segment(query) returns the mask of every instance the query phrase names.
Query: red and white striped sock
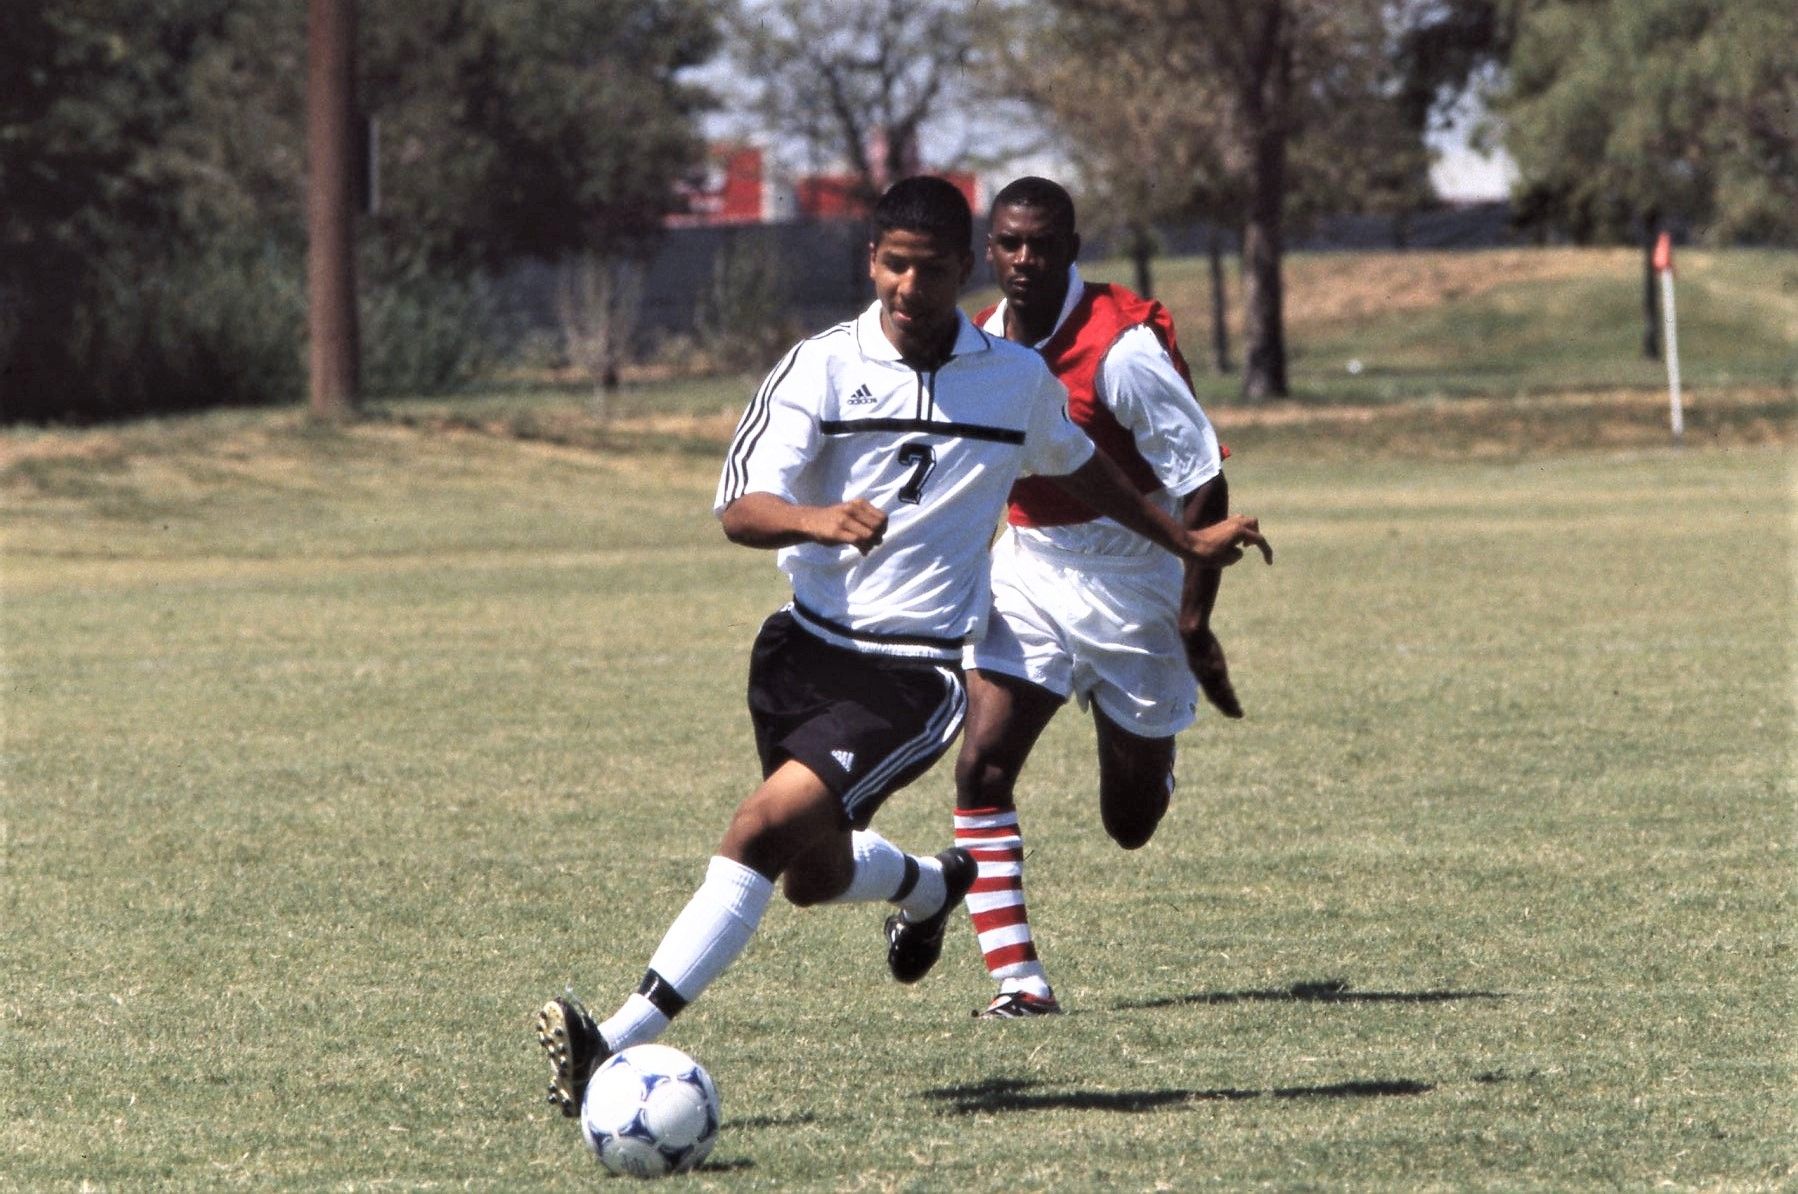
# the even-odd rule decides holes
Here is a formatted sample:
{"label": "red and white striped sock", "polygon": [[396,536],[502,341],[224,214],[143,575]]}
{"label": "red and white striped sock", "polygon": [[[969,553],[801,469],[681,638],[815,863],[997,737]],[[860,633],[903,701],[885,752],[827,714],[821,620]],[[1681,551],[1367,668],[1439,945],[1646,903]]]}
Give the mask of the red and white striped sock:
{"label": "red and white striped sock", "polygon": [[1016,809],[982,808],[955,810],[955,844],[970,851],[978,863],[978,874],[966,901],[988,972],[1006,990],[1022,990],[1048,999],[1052,992],[1036,951],[1028,919],[1022,881],[1023,847]]}

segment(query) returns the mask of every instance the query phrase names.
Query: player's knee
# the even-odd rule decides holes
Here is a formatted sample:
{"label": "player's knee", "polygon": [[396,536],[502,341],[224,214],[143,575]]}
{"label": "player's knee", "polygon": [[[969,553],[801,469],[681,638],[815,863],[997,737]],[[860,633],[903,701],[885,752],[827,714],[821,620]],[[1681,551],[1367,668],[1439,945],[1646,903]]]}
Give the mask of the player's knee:
{"label": "player's knee", "polygon": [[838,897],[848,888],[853,876],[853,863],[845,856],[841,861],[831,858],[816,850],[793,862],[781,876],[782,895],[790,903],[799,907],[808,907],[828,902]]}
{"label": "player's knee", "polygon": [[1153,837],[1169,806],[1169,795],[1165,783],[1153,784],[1134,784],[1122,791],[1113,788],[1102,792],[1101,805],[1102,822],[1109,836],[1124,850],[1136,850],[1147,844]]}
{"label": "player's knee", "polygon": [[719,847],[719,854],[742,862],[764,874],[780,874],[786,860],[780,846],[776,823],[766,808],[752,799],[747,801],[736,810]]}
{"label": "player's knee", "polygon": [[976,749],[963,752],[958,758],[955,767],[955,780],[958,806],[965,808],[1009,807],[1012,803],[1017,769],[1008,766],[991,753]]}
{"label": "player's knee", "polygon": [[1105,818],[1105,829],[1117,845],[1126,850],[1140,849],[1151,841],[1158,826],[1161,817],[1133,814],[1126,816],[1109,816]]}
{"label": "player's knee", "polygon": [[820,881],[820,877],[795,869],[790,869],[782,878],[782,894],[788,902],[799,907],[810,907],[826,902],[841,892],[841,884],[836,885],[838,890],[831,890],[831,885]]}

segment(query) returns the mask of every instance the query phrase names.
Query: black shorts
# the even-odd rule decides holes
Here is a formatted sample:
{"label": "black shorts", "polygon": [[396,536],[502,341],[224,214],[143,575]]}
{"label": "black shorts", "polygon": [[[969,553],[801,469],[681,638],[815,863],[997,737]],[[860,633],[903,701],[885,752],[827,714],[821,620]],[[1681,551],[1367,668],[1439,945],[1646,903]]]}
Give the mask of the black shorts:
{"label": "black shorts", "polygon": [[925,772],[951,744],[961,727],[968,705],[960,665],[871,655],[831,645],[800,627],[786,609],[769,616],[755,642],[749,671],[748,702],[764,776],[771,775],[786,759],[798,761],[816,774],[839,797],[849,824],[864,828],[885,798]]}

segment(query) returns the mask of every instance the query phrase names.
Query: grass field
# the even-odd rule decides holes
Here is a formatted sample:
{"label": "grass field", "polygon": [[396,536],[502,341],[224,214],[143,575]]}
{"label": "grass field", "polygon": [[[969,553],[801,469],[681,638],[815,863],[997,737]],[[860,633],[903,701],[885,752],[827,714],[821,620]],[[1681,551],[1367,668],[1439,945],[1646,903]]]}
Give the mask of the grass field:
{"label": "grass field", "polygon": [[[877,909],[772,909],[754,946],[667,1038],[705,1061],[722,1088],[727,1125],[697,1189],[1788,1189],[1798,1182],[1798,968],[1795,963],[1792,393],[1700,389],[1693,406],[1757,411],[1678,452],[1655,440],[1653,391],[1438,409],[1426,395],[1381,419],[1219,416],[1241,448],[1230,469],[1237,506],[1260,514],[1280,557],[1231,572],[1219,616],[1250,717],[1188,732],[1174,809],[1150,848],[1125,856],[1097,831],[1089,728],[1070,712],[1051,728],[1022,792],[1038,936],[1070,1015],[1046,1023],[975,1023],[989,987],[968,934],[917,989],[885,979]],[[6,438],[0,472],[5,739],[2,1188],[579,1189],[604,1180],[541,1098],[533,1009],[568,983],[605,1008],[630,989],[755,772],[740,695],[747,643],[783,592],[769,556],[726,545],[708,514],[719,435],[704,387],[668,403],[678,416],[589,428],[571,403],[399,404],[347,430],[309,430],[293,414],[242,414]],[[880,824],[899,843],[934,851],[948,838],[948,779],[940,770],[893,800]]]}

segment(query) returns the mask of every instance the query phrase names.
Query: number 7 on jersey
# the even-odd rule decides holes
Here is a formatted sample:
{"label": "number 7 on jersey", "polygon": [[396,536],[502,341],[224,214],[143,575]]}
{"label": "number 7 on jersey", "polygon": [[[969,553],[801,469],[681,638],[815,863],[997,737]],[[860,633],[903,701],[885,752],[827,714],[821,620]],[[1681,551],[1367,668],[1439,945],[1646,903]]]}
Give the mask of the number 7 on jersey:
{"label": "number 7 on jersey", "polygon": [[932,447],[922,442],[913,442],[902,445],[897,452],[897,460],[903,466],[912,466],[912,474],[898,492],[899,501],[915,505],[920,502],[925,484],[936,463],[936,457]]}

